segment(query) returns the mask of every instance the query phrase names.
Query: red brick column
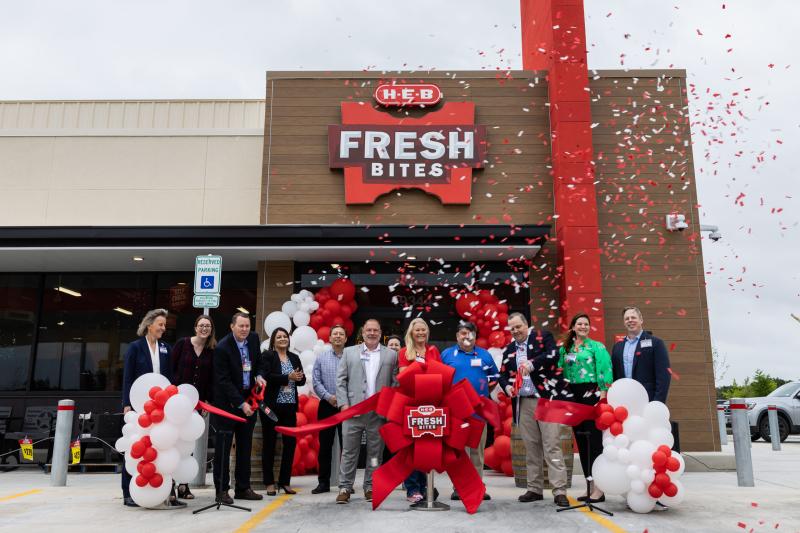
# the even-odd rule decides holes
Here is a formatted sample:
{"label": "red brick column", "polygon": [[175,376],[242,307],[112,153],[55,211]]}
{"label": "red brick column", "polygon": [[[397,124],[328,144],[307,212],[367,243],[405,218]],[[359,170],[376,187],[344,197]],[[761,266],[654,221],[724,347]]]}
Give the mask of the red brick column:
{"label": "red brick column", "polygon": [[548,70],[551,132],[551,145],[558,254],[561,277],[560,287],[561,307],[559,322],[565,327],[573,313],[584,312],[590,314],[593,330],[592,337],[601,341],[605,339],[596,194],[595,190],[590,107],[583,0],[521,0],[523,68],[527,70]]}

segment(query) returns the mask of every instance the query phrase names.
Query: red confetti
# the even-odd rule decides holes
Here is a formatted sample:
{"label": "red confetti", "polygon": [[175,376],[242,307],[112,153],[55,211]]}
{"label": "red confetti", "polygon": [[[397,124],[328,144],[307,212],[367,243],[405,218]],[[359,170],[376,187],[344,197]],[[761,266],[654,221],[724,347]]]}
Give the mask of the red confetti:
{"label": "red confetti", "polygon": [[681,380],[680,379],[680,377],[678,373],[674,371],[670,368],[667,368],[667,370],[673,378],[677,381]]}
{"label": "red confetti", "polygon": [[746,524],[741,522],[738,522],[738,527],[743,528],[741,529],[745,529],[746,528]]}

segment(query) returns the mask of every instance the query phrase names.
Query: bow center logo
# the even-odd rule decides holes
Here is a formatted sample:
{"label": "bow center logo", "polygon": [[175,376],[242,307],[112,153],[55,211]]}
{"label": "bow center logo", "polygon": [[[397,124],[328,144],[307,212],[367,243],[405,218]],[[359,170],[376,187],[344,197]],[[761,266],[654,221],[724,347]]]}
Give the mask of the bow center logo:
{"label": "bow center logo", "polygon": [[444,432],[447,425],[447,415],[444,409],[429,405],[423,405],[410,410],[407,418],[408,428],[410,429],[412,438],[419,438],[427,434],[439,438],[444,437]]}

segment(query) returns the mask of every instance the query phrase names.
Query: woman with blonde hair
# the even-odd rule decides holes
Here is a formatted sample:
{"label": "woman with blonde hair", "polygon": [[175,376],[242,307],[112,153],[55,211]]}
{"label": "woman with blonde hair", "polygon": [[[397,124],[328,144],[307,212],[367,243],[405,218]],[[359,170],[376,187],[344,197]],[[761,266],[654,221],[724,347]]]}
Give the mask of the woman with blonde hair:
{"label": "woman with blonde hair", "polygon": [[[398,354],[398,365],[401,371],[415,362],[425,363],[431,361],[441,362],[439,350],[433,345],[428,344],[431,329],[423,318],[415,318],[410,323],[405,336],[405,345]],[[407,500],[412,503],[418,503],[424,499],[427,488],[427,482],[425,474],[419,471],[413,471],[403,483],[407,493]]]}

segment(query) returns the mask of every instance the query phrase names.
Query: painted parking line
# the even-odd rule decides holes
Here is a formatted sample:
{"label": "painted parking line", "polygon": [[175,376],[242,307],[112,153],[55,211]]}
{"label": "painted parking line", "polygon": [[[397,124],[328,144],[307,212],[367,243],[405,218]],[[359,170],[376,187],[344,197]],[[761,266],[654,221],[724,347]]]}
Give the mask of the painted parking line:
{"label": "painted parking line", "polygon": [[285,503],[292,498],[292,495],[281,495],[274,501],[261,510],[237,529],[236,528],[235,533],[245,533],[249,532]]}
{"label": "painted parking line", "polygon": [[[625,529],[622,528],[607,518],[596,513],[589,511],[588,507],[579,508],[579,511],[587,515],[591,519],[613,533],[627,533]],[[571,497],[567,497],[571,505],[577,505],[581,503]]]}
{"label": "painted parking line", "polygon": [[13,494],[8,496],[0,497],[0,502],[8,501],[14,499],[42,492],[42,489],[33,489],[15,494]]}

